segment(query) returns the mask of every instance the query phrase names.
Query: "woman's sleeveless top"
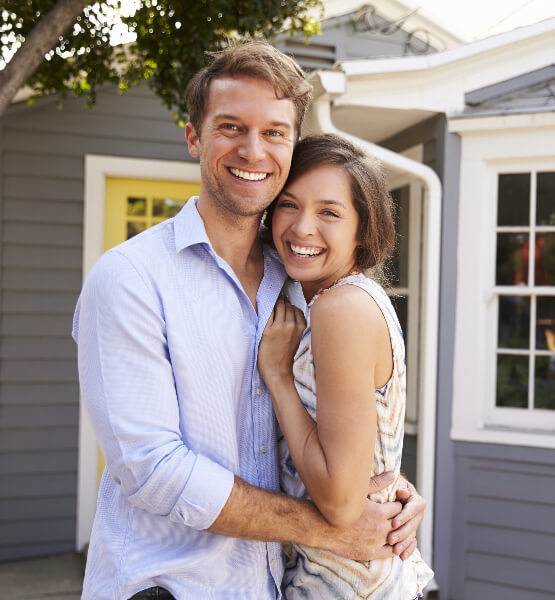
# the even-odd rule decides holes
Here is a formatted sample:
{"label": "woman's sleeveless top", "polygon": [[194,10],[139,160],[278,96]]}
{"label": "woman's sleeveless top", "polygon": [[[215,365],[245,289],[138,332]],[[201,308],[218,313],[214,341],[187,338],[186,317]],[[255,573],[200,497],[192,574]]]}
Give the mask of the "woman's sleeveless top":
{"label": "woman's sleeveless top", "polygon": [[[383,560],[376,560],[364,563],[343,558],[327,551],[289,543],[284,548],[286,556],[286,567],[283,583],[283,593],[288,600],[300,599],[307,600],[348,600],[363,599],[382,600],[411,600],[417,596],[432,577],[433,573],[420,556],[417,549],[407,561],[402,561],[399,557]],[[370,476],[386,471],[392,471],[395,475],[395,482],[386,489],[371,496],[372,501],[381,503],[395,500],[395,494],[400,474],[404,428],[406,387],[404,342],[401,329],[393,307],[386,293],[377,283],[360,273],[354,273],[339,280],[331,287],[321,291],[313,298],[308,306],[307,326],[295,356],[293,370],[296,388],[303,403],[310,415],[316,420],[316,384],[311,346],[310,309],[318,296],[340,285],[355,285],[365,290],[375,301],[384,315],[389,331],[393,355],[393,371],[390,379],[385,386],[375,391],[377,414],[377,430],[372,471]],[[279,439],[280,481],[283,492],[298,497],[309,498],[306,489],[294,467],[285,439],[280,432]]]}

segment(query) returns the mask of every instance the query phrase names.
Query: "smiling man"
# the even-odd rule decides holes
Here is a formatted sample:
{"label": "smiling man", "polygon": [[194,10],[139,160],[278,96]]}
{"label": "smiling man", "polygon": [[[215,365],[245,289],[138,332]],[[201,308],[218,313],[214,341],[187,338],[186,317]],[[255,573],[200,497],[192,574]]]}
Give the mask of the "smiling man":
{"label": "smiling man", "polygon": [[[258,342],[287,276],[275,253],[261,243],[258,233],[262,213],[281,189],[289,171],[291,156],[312,91],[297,63],[266,43],[255,42],[224,51],[190,82],[186,96],[191,118],[185,129],[190,155],[200,158],[201,193],[189,201],[177,216],[142,233],[104,254],[88,276],[76,309],[73,335],[77,342],[82,396],[106,460],[88,555],[83,594],[86,600],[168,599],[263,600],[279,598],[283,567],[280,542],[287,541],[324,548],[362,561],[391,555],[392,551],[407,557],[415,548],[415,535],[425,504],[410,486],[399,494],[403,503],[369,504],[363,516],[352,528],[341,530],[330,526],[312,504],[279,493],[275,424],[271,400],[256,368]],[[392,481],[386,474],[371,481],[371,490],[383,489]]]}

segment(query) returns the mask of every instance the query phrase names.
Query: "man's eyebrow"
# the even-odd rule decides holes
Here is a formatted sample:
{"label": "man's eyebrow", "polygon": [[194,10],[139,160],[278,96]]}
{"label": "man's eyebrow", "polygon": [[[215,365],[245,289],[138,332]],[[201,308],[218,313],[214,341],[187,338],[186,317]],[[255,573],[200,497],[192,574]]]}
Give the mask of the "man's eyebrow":
{"label": "man's eyebrow", "polygon": [[[240,117],[232,114],[220,113],[222,114],[216,114],[214,118],[216,120],[228,120],[237,122],[241,122]],[[294,128],[292,124],[286,121],[273,121],[269,123],[269,127],[277,127],[286,128],[290,130]]]}

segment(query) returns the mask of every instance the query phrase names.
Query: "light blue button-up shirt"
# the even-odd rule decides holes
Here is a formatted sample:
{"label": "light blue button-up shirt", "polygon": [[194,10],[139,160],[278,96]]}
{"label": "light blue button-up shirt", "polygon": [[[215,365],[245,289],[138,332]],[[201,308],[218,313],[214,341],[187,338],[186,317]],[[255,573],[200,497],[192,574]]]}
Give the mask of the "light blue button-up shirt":
{"label": "light blue button-up shirt", "polygon": [[107,463],[99,491],[97,510],[90,542],[83,597],[88,600],[124,600],[144,588],[161,585],[179,600],[261,599],[273,598],[283,573],[280,545],[224,537],[204,531],[214,522],[229,497],[235,473],[254,486],[278,490],[275,423],[270,398],[256,368],[258,342],[287,275],[273,250],[264,248],[264,276],[257,295],[257,313],[230,266],[214,253],[193,198],[174,219],[167,220],[105,253],[88,275],[76,309],[73,336],[78,344],[79,370],[83,403],[91,419]]}

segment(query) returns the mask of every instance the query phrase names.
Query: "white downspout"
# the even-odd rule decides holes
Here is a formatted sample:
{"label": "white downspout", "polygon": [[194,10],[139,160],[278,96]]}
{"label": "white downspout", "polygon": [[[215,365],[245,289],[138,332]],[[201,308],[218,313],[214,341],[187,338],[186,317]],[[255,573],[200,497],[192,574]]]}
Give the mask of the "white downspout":
{"label": "white downspout", "polygon": [[316,72],[325,92],[313,101],[312,108],[316,123],[321,132],[338,134],[348,138],[377,159],[385,166],[397,172],[415,177],[423,183],[424,197],[422,296],[420,315],[422,326],[420,330],[420,364],[422,368],[422,375],[419,381],[419,395],[416,484],[421,495],[427,500],[426,516],[419,530],[419,548],[424,559],[428,564],[432,564],[435,466],[437,353],[438,333],[441,211],[442,188],[440,179],[432,169],[423,164],[337,129],[331,121],[331,101],[345,91],[345,74],[341,72]]}

